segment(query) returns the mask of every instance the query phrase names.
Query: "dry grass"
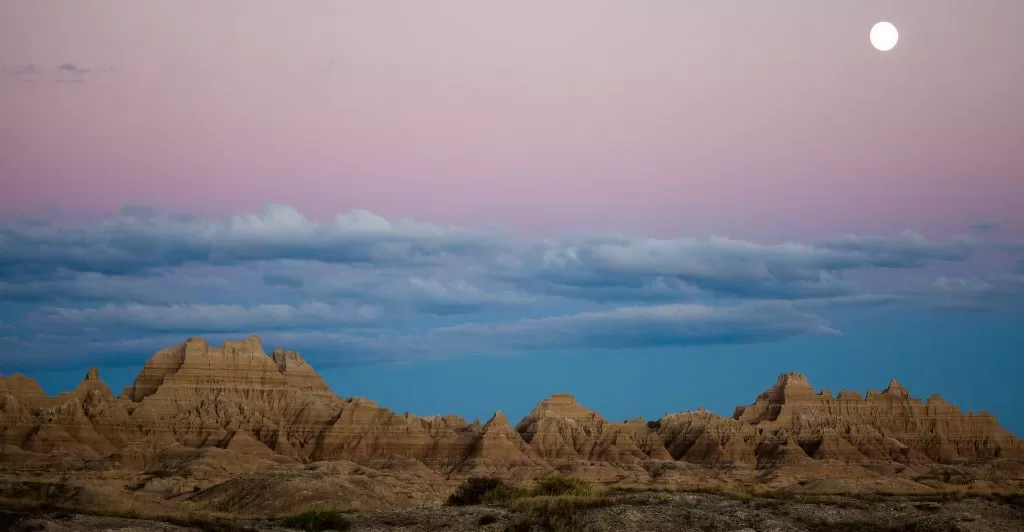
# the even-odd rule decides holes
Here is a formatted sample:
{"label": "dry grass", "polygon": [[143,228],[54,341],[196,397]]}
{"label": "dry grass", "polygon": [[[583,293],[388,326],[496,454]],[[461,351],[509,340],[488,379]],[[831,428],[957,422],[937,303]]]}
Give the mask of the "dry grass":
{"label": "dry grass", "polygon": [[351,522],[339,512],[326,510],[324,511],[311,511],[287,518],[280,521],[283,526],[309,532],[319,532],[327,530],[334,530],[340,532],[348,531],[351,527]]}
{"label": "dry grass", "polygon": [[603,496],[590,496],[558,495],[556,496],[537,496],[521,498],[512,502],[508,508],[520,513],[538,515],[570,515],[579,510],[598,507],[607,506],[613,502],[611,498]]}
{"label": "dry grass", "polygon": [[530,490],[515,486],[502,485],[484,494],[482,498],[482,503],[485,504],[499,506],[506,506],[520,499],[531,496]]}
{"label": "dry grass", "polygon": [[159,521],[209,532],[255,532],[254,528],[237,523],[237,517],[231,515],[208,512],[197,512],[184,508],[176,512],[158,511],[146,508],[133,497],[118,504],[108,508],[81,507],[31,499],[15,499],[0,497],[0,507],[10,513],[19,517],[19,522],[28,522],[32,516],[49,515],[57,518],[74,513],[94,516]]}
{"label": "dry grass", "polygon": [[742,501],[779,501],[803,503],[839,504],[851,501],[870,502],[879,502],[895,499],[917,502],[950,502],[968,499],[981,499],[1020,506],[1024,506],[1024,491],[1018,491],[954,488],[949,488],[929,493],[911,493],[890,491],[860,492],[845,491],[821,493],[802,492],[783,489],[773,489],[766,486],[742,486],[732,485],[701,487],[676,488],[667,486],[619,485],[608,486],[608,493],[638,493],[651,492],[674,493],[696,493],[720,496]]}
{"label": "dry grass", "polygon": [[579,517],[579,512],[584,509],[610,505],[614,500],[605,494],[606,490],[577,477],[565,476],[553,476],[541,481],[532,489],[509,485],[497,479],[471,479],[458,488],[448,502],[474,500],[478,504],[484,504],[507,507],[521,517],[508,526],[506,530],[529,530],[533,524],[552,532],[580,532],[588,529]]}

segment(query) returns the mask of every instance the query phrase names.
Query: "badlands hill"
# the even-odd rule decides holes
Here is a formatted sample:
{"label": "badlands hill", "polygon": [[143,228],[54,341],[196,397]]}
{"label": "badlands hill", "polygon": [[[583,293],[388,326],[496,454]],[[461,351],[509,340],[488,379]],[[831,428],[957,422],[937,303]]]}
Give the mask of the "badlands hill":
{"label": "badlands hill", "polygon": [[131,385],[115,396],[91,368],[76,389],[48,398],[34,380],[17,374],[0,378],[0,469],[11,483],[31,475],[59,474],[64,481],[157,494],[165,499],[188,498],[227,512],[256,508],[267,513],[328,497],[345,499],[353,507],[437,500],[458,480],[470,475],[495,475],[527,481],[556,473],[573,473],[596,481],[683,487],[710,487],[738,483],[797,488],[928,491],[943,483],[1020,487],[1024,479],[1017,461],[1024,458],[1024,445],[987,413],[964,413],[935,394],[924,401],[913,397],[894,379],[884,391],[829,393],[815,390],[804,376],[786,373],[750,405],[738,407],[730,418],[702,410],[670,414],[656,421],[611,422],[567,395],[549,396],[515,426],[499,411],[484,424],[454,416],[419,417],[390,411],[367,399],[337,397],[299,353],[280,350],[265,354],[257,336],[215,347],[198,338],[155,353]]}

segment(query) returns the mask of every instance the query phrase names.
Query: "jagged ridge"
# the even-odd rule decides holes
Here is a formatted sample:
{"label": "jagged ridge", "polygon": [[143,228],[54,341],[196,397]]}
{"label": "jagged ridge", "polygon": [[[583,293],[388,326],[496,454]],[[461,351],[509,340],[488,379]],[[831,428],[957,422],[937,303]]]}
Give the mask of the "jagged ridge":
{"label": "jagged ridge", "polygon": [[267,355],[256,336],[214,347],[197,338],[156,353],[120,397],[114,397],[93,367],[75,390],[48,398],[34,380],[17,374],[0,378],[0,445],[19,460],[48,453],[82,467],[116,467],[142,469],[186,457],[192,461],[216,452],[274,461],[350,461],[364,464],[384,460],[409,460],[446,474],[505,471],[542,472],[566,464],[609,464],[619,466],[677,460],[712,466],[773,468],[830,460],[854,464],[875,461],[950,463],[977,459],[1024,458],[1023,444],[986,413],[964,414],[935,395],[925,401],[914,398],[894,378],[884,392],[869,391],[866,397],[844,391],[834,398],[826,389],[816,393],[804,375],[787,372],[751,405],[738,407],[732,417],[722,417],[703,410],[671,414],[651,423],[641,419],[613,424],[564,393],[547,398],[513,428],[499,411],[486,424],[470,423],[458,416],[424,417],[394,413],[364,398],[343,399],[331,393],[325,382],[298,353],[277,349]]}

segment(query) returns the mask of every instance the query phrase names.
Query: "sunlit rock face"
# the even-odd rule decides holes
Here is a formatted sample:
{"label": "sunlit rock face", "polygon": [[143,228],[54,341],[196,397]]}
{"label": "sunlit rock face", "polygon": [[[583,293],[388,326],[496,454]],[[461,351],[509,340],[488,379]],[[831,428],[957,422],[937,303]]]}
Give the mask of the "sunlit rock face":
{"label": "sunlit rock face", "polygon": [[237,464],[330,461],[412,464],[443,474],[492,474],[541,475],[566,466],[575,471],[631,472],[653,470],[652,464],[682,461],[709,467],[755,468],[812,467],[819,463],[867,464],[876,461],[908,463],[943,463],[1024,457],[1023,444],[986,413],[965,414],[935,395],[924,401],[913,397],[894,378],[883,392],[816,391],[804,375],[786,372],[750,405],[738,407],[732,417],[722,417],[702,409],[665,415],[661,420],[611,422],[563,393],[548,397],[514,427],[500,411],[484,424],[449,415],[421,417],[395,413],[365,398],[338,398],[299,353],[277,349],[267,355],[256,336],[214,347],[198,337],[156,352],[122,395],[115,398],[93,367],[74,390],[48,398],[33,379],[17,374],[0,378],[0,445],[8,463],[44,455],[61,456],[63,463],[142,470],[182,460],[182,456],[197,460],[236,460]]}

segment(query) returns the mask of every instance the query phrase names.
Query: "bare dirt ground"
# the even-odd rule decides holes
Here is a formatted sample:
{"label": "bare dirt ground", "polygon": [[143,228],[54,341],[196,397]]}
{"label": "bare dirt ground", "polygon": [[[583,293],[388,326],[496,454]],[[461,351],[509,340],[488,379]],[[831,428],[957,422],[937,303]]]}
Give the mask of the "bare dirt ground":
{"label": "bare dirt ground", "polygon": [[[895,496],[854,497],[840,496],[803,496],[784,499],[735,497],[715,494],[638,491],[611,493],[600,506],[574,510],[571,517],[552,520],[543,515],[512,508],[482,505],[478,506],[448,507],[437,504],[342,514],[349,530],[367,531],[430,530],[466,531],[470,530],[497,531],[554,530],[561,531],[810,531],[1024,531],[1024,496],[941,498]],[[109,531],[128,532],[139,531],[182,532],[188,530],[215,532],[266,532],[292,530],[273,520],[215,519],[184,516],[166,520],[91,515],[78,511],[65,511],[43,506],[30,507],[9,505],[0,514],[0,529],[15,532],[40,531]]]}

